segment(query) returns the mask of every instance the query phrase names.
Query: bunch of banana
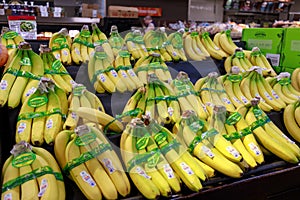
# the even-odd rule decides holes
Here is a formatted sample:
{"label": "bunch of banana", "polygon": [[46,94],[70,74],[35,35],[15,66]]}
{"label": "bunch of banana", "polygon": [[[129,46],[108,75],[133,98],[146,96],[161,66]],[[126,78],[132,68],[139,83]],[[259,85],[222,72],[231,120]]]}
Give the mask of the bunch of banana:
{"label": "bunch of banana", "polygon": [[60,60],[58,59],[52,54],[51,49],[41,44],[40,49],[40,55],[43,61],[44,71],[44,76],[54,81],[55,84],[62,89],[68,94],[72,91],[72,86],[74,83],[74,81]]}
{"label": "bunch of banana", "polygon": [[115,58],[114,65],[115,69],[122,81],[126,86],[128,91],[132,91],[131,92],[137,89],[138,88],[143,86],[143,84],[137,76],[133,69],[132,70],[132,66],[130,62],[130,53],[127,51],[126,46],[124,46],[121,51],[119,51]]}
{"label": "bunch of banana", "polygon": [[128,178],[124,170],[120,159],[102,131],[93,123],[89,123],[78,126],[75,130],[75,132],[66,130],[59,133],[55,141],[54,152],[59,164],[65,174],[73,180],[88,200],[89,199],[116,199],[120,198],[119,195],[125,197],[129,195],[131,190],[131,186]]}
{"label": "bunch of banana", "polygon": [[184,50],[188,58],[192,60],[199,61],[204,60],[209,57],[210,57],[210,55],[200,38],[199,32],[195,31],[191,31],[190,34],[185,34],[187,35],[183,38]]}
{"label": "bunch of banana", "polygon": [[16,55],[12,59],[10,63],[7,67],[1,80],[0,85],[0,105],[2,108],[7,102],[8,108],[15,108],[20,104],[22,97],[24,91],[25,93],[27,86],[32,86],[31,82],[34,82],[36,87],[37,82],[44,73],[43,62],[40,56],[34,52],[31,48],[30,44],[26,42],[21,42],[16,52]]}
{"label": "bunch of banana", "polygon": [[16,126],[15,139],[17,143],[21,141],[25,141],[32,144],[36,146],[41,146],[45,142],[49,145],[53,145],[56,136],[61,129],[63,125],[63,121],[68,110],[68,102],[66,94],[63,90],[56,86],[51,80],[43,78],[40,83],[37,90],[32,94],[28,97],[22,105],[18,116],[18,120]]}
{"label": "bunch of banana", "polygon": [[[251,131],[252,131],[260,145],[281,159],[287,162],[295,164],[299,162],[300,154],[300,150],[299,146],[286,135],[269,119],[265,112],[262,111],[258,106],[258,99],[253,99],[246,113],[245,118]],[[289,118],[288,120],[293,120]]]}
{"label": "bunch of banana", "polygon": [[68,66],[72,64],[72,59],[70,49],[72,45],[72,40],[69,34],[68,35],[68,31],[66,28],[62,28],[61,30],[53,34],[49,41],[49,47],[52,51],[53,54],[56,59],[61,61],[65,66]]}
{"label": "bunch of banana", "polygon": [[2,27],[1,34],[1,44],[4,45],[7,49],[10,56],[15,54],[15,52],[18,47],[20,43],[25,41],[23,37],[16,32],[11,30],[7,27]]}
{"label": "bunch of banana", "polygon": [[194,111],[186,110],[182,115],[177,134],[176,135],[177,140],[187,148],[191,153],[195,157],[213,169],[227,176],[234,178],[239,178],[243,175],[243,171],[238,164],[242,158],[240,154],[230,142],[228,141],[213,127],[209,128],[208,122],[203,120],[198,117]]}
{"label": "bunch of banana", "polygon": [[228,54],[216,45],[210,37],[209,33],[207,32],[205,32],[201,34],[200,39],[205,48],[211,57],[218,60],[221,60],[229,56]]}
{"label": "bunch of banana", "polygon": [[199,95],[203,103],[206,107],[209,115],[210,117],[213,113],[213,107],[216,105],[221,105],[226,107],[226,110],[230,112],[235,110],[235,107],[233,103],[224,89],[221,79],[219,82],[219,79],[223,78],[216,72],[212,72],[207,75],[207,79],[201,84],[202,86]]}
{"label": "bunch of banana", "polygon": [[68,105],[69,109],[67,114],[66,119],[63,125],[63,129],[66,130],[73,130],[78,126],[80,121],[79,117],[74,110],[76,110],[80,107],[84,107],[96,109],[102,112],[106,112],[105,111],[104,107],[100,99],[93,93],[87,90],[85,86],[81,84],[74,84],[73,87],[72,93],[69,95],[68,100]]}
{"label": "bunch of banana", "polygon": [[224,67],[226,72],[229,73],[230,73],[232,67],[235,66],[239,67],[239,68],[242,73],[250,69],[253,65],[246,56],[242,49],[238,48],[237,48],[234,54],[231,55],[226,58],[224,62]]}
{"label": "bunch of banana", "polygon": [[225,52],[230,55],[233,55],[238,47],[237,46],[233,41],[231,37],[231,30],[227,30],[225,31],[224,31],[216,33],[213,39],[213,42]]}
{"label": "bunch of banana", "polygon": [[273,89],[278,95],[286,104],[290,104],[295,102],[299,99],[300,93],[300,92],[295,89],[291,83],[290,75],[291,74],[287,72],[283,72],[281,73],[275,77],[270,77],[268,80],[270,81],[270,85],[271,85]]}
{"label": "bunch of banana", "polygon": [[123,46],[124,46],[125,43],[123,38],[120,35],[118,31],[118,29],[116,25],[112,25],[114,26],[111,26],[111,30],[109,39],[108,40],[113,52],[115,58],[116,56],[117,58],[119,51],[121,51]]}
{"label": "bunch of banana", "polygon": [[201,99],[196,92],[194,86],[190,80],[188,75],[186,72],[180,71],[177,75],[175,79],[174,79],[170,82],[171,88],[174,92],[174,95],[177,97],[180,108],[182,112],[189,110],[193,110],[202,119],[207,119],[208,115],[206,108]]}
{"label": "bunch of banana", "polygon": [[107,92],[112,93],[117,91],[122,93],[129,90],[123,80],[116,71],[106,52],[104,51],[103,46],[96,46],[94,55],[91,58],[88,64],[88,74],[90,81],[98,93],[102,93]]}
{"label": "bunch of banana", "polygon": [[143,41],[143,36],[140,30],[132,30],[126,34],[124,38],[127,48],[131,54],[131,56],[133,60],[137,60],[141,58],[145,57],[149,55],[147,49],[146,50],[144,39]]}
{"label": "bunch of banana", "polygon": [[114,56],[114,52],[110,43],[107,37],[99,28],[96,23],[92,23],[92,33],[91,38],[92,36],[92,42],[95,46],[98,45],[102,46],[104,50],[105,54],[106,53],[110,63],[112,63],[113,62],[115,57]]}
{"label": "bunch of banana", "polygon": [[[184,50],[183,39],[183,34],[184,30],[182,29],[181,29],[177,31],[169,34],[167,37],[167,43],[170,43],[173,47],[173,53],[174,51],[176,55],[180,55],[179,56],[182,61],[187,61],[187,59],[186,54]],[[167,50],[171,56],[172,54],[172,52],[170,52],[170,49],[167,49]]]}
{"label": "bunch of banana", "polygon": [[288,132],[292,137],[294,139],[298,142],[300,142],[300,100],[298,99],[297,101],[286,106],[283,113],[283,118],[285,126]]}
{"label": "bunch of banana", "polygon": [[163,27],[161,27],[156,30],[151,30],[145,33],[143,39],[145,43],[145,45],[149,53],[156,53],[161,54],[162,59],[165,61],[171,62],[172,61],[178,61],[180,60],[180,56],[179,55],[175,50],[171,43],[168,42],[167,33],[166,35],[165,28]]}
{"label": "bunch of banana", "polygon": [[245,97],[242,92],[240,87],[240,83],[243,77],[241,73],[240,75],[240,68],[236,66],[233,66],[231,69],[230,73],[227,73],[222,80],[222,84],[226,92],[228,97],[235,107],[236,108],[237,108],[248,103],[249,103],[250,100]]}
{"label": "bunch of banana", "polygon": [[151,74],[155,73],[159,80],[166,82],[172,80],[172,77],[168,67],[164,61],[163,60],[161,55],[156,53],[154,53],[147,56],[141,58],[136,62],[134,66],[134,70],[138,77],[144,85],[148,83],[148,76]]}
{"label": "bunch of banana", "polygon": [[75,36],[72,42],[71,50],[71,54],[72,60],[76,65],[80,65],[83,63],[87,63],[94,54],[94,45],[90,31],[88,25],[83,25],[80,32],[76,35]]}
{"label": "bunch of banana", "polygon": [[258,66],[262,68],[263,70],[263,75],[266,76],[276,76],[277,74],[266,57],[260,50],[258,47],[254,47],[251,52],[249,60],[250,60],[253,66]]}
{"label": "bunch of banana", "polygon": [[66,194],[64,182],[60,169],[55,159],[50,152],[42,148],[38,147],[34,147],[23,141],[13,146],[10,157],[6,160],[2,169],[2,190],[1,199],[44,199],[42,200],[51,199],[63,200],[66,198]]}
{"label": "bunch of banana", "polygon": [[294,88],[298,91],[300,92],[300,68],[297,68],[292,72],[291,77],[291,83]]}

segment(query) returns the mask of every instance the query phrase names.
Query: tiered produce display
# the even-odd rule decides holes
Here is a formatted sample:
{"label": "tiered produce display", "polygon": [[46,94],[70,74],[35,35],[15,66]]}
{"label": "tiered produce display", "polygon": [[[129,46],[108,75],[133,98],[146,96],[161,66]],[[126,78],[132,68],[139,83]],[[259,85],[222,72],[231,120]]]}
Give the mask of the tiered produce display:
{"label": "tiered produce display", "polygon": [[[38,53],[32,50],[31,45],[15,32],[5,29],[1,35],[1,55],[0,62],[3,72],[0,84],[0,103],[1,109],[13,110],[17,113],[12,122],[15,129],[12,133],[14,140],[7,155],[3,155],[2,170],[2,199],[24,199],[30,195],[31,199],[72,199],[72,193],[66,185],[78,188],[86,199],[117,199],[137,196],[141,198],[154,199],[161,197],[170,199],[178,195],[200,194],[204,190],[215,186],[209,184],[209,180],[217,180],[221,177],[232,181],[245,178],[248,173],[275,161],[282,161],[288,166],[297,166],[300,158],[300,95],[299,68],[295,69],[292,74],[284,72],[277,74],[259,48],[254,48],[250,51],[245,50],[235,44],[230,35],[230,30],[219,32],[214,35],[204,31],[180,31],[167,34],[164,27],[145,33],[135,28],[122,37],[116,26],[112,27],[110,36],[106,36],[95,23],[90,26],[84,25],[75,37],[71,38],[65,28],[54,34],[47,45],[41,45]],[[223,61],[222,70],[223,74],[213,71],[193,82],[189,79],[190,74],[182,70],[175,72],[169,67],[169,63],[202,62],[208,60],[218,62]],[[72,66],[84,71],[80,78],[87,80],[86,85],[75,80],[67,70]],[[269,117],[269,113],[282,113],[285,130]],[[104,97],[108,97],[120,107],[118,113],[110,112]],[[121,98],[112,98],[121,95],[129,95],[124,103]]]}

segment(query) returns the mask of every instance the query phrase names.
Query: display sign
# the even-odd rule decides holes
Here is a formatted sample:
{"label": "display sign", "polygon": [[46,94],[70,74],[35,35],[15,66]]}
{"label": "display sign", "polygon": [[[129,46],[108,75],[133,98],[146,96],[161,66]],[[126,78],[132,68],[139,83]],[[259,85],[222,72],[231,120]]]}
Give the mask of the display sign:
{"label": "display sign", "polygon": [[10,29],[17,32],[19,34],[26,40],[27,39],[37,39],[37,28],[36,17],[34,16],[8,16],[8,24]]}
{"label": "display sign", "polygon": [[137,7],[138,9],[138,16],[145,16],[149,15],[150,16],[161,17],[162,15],[162,10],[161,8],[151,7]]}

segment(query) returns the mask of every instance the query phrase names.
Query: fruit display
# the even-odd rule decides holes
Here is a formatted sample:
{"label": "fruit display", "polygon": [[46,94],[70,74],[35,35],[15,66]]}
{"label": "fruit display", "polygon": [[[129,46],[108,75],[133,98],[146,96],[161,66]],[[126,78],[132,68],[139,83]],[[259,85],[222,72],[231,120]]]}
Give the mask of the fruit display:
{"label": "fruit display", "polygon": [[27,98],[22,105],[20,109],[16,126],[16,130],[15,137],[16,143],[23,141],[30,143],[36,146],[41,146],[44,142],[49,145],[53,145],[55,138],[58,133],[62,128],[64,119],[68,111],[68,102],[67,97],[65,92],[54,84],[51,80],[47,79],[42,79],[36,91]]}
{"label": "fruit display", "polygon": [[61,30],[53,34],[49,41],[49,45],[48,45],[52,52],[55,58],[60,61],[65,65],[71,65],[72,63],[72,58],[70,49],[71,49],[72,44],[72,40],[69,34],[68,35],[68,31],[66,28],[62,28]]}
{"label": "fruit display", "polygon": [[59,166],[56,161],[52,154],[43,148],[39,147],[34,147],[23,141],[16,144],[11,151],[11,154],[4,164],[2,170],[1,181],[2,179],[2,190],[1,199],[23,199],[27,198],[36,199],[51,199],[64,200],[66,197],[66,193],[65,188],[64,179]]}
{"label": "fruit display", "polygon": [[9,54],[13,53],[16,48],[17,48],[20,43],[25,41],[23,37],[15,31],[10,30],[8,27],[2,27],[1,34],[1,44],[5,46],[7,49]]}
{"label": "fruit display", "polygon": [[73,180],[83,193],[87,199],[118,199],[118,197],[124,197],[128,196],[131,190],[131,186],[129,180],[115,151],[107,139],[102,131],[98,128],[97,124],[91,123],[87,123],[76,127],[74,131],[65,130],[59,133],[55,141],[54,152],[55,150],[55,155],[64,173],[68,175]]}
{"label": "fruit display", "polygon": [[[40,44],[36,53],[28,42],[22,41],[11,50],[6,61],[5,49],[10,49],[2,44],[4,65],[0,85],[1,124],[3,128],[0,141],[7,141],[0,149],[11,149],[10,145],[15,145],[10,153],[5,151],[1,157],[6,158],[2,172],[2,199],[23,199],[25,194],[34,199],[69,199],[78,194],[80,199],[112,199],[135,198],[155,199],[192,198],[214,191],[223,189],[223,184],[247,180],[250,176],[258,180],[260,175],[276,172],[289,167],[296,168],[300,158],[299,133],[300,129],[299,74],[298,68],[291,74],[284,72],[276,74],[269,62],[258,48],[246,51],[234,44],[230,35],[230,30],[219,32],[212,35],[208,32],[192,28],[185,32],[181,30],[170,33],[162,27],[144,34],[135,27],[122,38],[116,26],[112,26],[110,35],[105,35],[96,24],[91,24],[91,32],[88,25],[84,25],[78,34],[72,39],[69,35],[67,29],[63,28],[52,36],[48,45]],[[73,79],[74,75],[80,79],[80,83]],[[217,64],[211,68],[207,63]]]}
{"label": "fruit display", "polygon": [[2,107],[7,104],[8,108],[15,108],[21,103],[23,92],[27,93],[26,87],[31,84],[32,80],[39,80],[44,73],[43,62],[40,56],[32,50],[30,44],[26,42],[21,42],[14,54],[15,55],[11,54],[12,58],[13,57],[5,69],[4,74],[2,78],[0,83],[1,87],[0,92],[0,106]]}

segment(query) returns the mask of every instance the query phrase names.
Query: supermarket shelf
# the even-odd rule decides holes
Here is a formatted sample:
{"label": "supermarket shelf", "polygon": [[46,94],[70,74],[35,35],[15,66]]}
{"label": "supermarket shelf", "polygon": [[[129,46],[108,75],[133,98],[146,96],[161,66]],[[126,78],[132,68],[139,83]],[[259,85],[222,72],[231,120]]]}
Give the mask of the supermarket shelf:
{"label": "supermarket shelf", "polygon": [[[36,17],[38,25],[57,26],[75,26],[84,24],[99,23],[100,23],[100,18],[94,18],[76,17],[63,17],[59,18],[51,17]],[[6,24],[7,26],[7,17],[5,16],[0,16],[0,24]]]}

